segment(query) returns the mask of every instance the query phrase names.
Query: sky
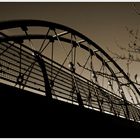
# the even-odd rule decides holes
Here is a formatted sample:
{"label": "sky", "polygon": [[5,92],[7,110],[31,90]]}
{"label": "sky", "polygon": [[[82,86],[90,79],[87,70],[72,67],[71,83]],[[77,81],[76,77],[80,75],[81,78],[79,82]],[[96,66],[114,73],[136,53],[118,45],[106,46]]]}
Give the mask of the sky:
{"label": "sky", "polygon": [[[121,50],[118,49],[116,42],[123,47],[127,47],[130,40],[128,32],[126,30],[126,26],[130,29],[140,29],[140,16],[136,13],[134,8],[130,2],[39,2],[30,2],[26,3],[20,2],[0,2],[0,21],[4,21],[18,19],[31,19],[44,20],[53,22],[61,24],[67,26],[76,30],[88,37],[96,43],[103,49],[112,56],[108,49],[118,54],[122,54]],[[140,62],[138,63],[134,63],[130,65],[130,73],[133,77],[138,72],[138,80],[140,83],[140,71],[139,73],[140,66]],[[116,61],[126,72],[126,62],[120,61]],[[140,3],[135,3],[136,7],[139,12],[140,9]]]}
{"label": "sky", "polygon": [[[120,51],[117,47],[116,42],[120,45],[124,47],[127,47],[129,42],[128,33],[125,28],[126,26],[131,29],[135,29],[140,28],[140,15],[137,14],[132,6],[132,3],[128,2],[42,2],[38,3],[34,2],[23,2],[25,3],[19,2],[5,2],[7,3],[1,2],[0,5],[0,21],[18,19],[32,19],[45,20],[62,24],[72,28],[80,32],[88,37],[95,42],[102,48],[109,53],[107,49],[108,47],[112,52],[112,50],[118,53],[120,53]],[[130,65],[130,70],[132,74],[136,73],[140,74],[138,69],[140,68],[139,64],[135,63]],[[123,68],[126,72],[126,64],[121,61],[122,62],[118,61],[119,65],[122,65]],[[136,5],[137,10],[140,10],[140,4],[139,1]],[[134,67],[135,65],[135,69],[134,71]]]}
{"label": "sky", "polygon": [[[72,28],[80,32],[88,37],[95,42],[102,48],[106,51],[108,51],[107,48],[114,51],[121,51],[117,49],[116,40],[119,45],[120,45],[124,47],[127,47],[129,42],[128,33],[125,28],[126,26],[131,29],[135,29],[140,28],[140,15],[136,14],[135,10],[132,5],[134,3],[128,2],[49,2],[45,1],[47,2],[12,2],[5,2],[7,3],[1,2],[0,5],[0,21],[18,19],[36,19],[45,20],[62,24]],[[138,68],[139,70],[139,65],[134,63],[135,64],[131,64],[130,69],[131,73],[139,73]],[[126,64],[121,62],[118,62],[124,70],[126,70]],[[137,1],[136,6],[137,10],[140,10],[140,3],[138,2]],[[136,69],[131,69],[135,67],[132,65],[135,65]]]}

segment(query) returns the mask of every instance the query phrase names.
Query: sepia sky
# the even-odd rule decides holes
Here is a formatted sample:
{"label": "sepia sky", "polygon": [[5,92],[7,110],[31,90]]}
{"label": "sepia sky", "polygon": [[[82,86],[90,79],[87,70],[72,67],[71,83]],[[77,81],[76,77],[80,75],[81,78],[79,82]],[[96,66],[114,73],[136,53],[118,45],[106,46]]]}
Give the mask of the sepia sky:
{"label": "sepia sky", "polygon": [[[18,19],[34,19],[45,20],[62,24],[72,28],[80,32],[88,37],[98,44],[98,45],[106,51],[108,51],[107,48],[118,53],[120,53],[120,51],[117,47],[116,42],[120,45],[127,48],[129,40],[128,33],[126,30],[126,26],[127,27],[131,29],[136,29],[140,28],[140,15],[136,14],[135,10],[132,6],[132,3],[128,2],[98,2],[100,3],[94,2],[51,2],[43,2],[39,3],[33,2],[28,3],[24,2],[25,3],[19,2],[11,2],[5,3],[1,2],[0,5],[0,21]],[[139,63],[135,63],[130,65],[131,71],[132,74],[137,73],[140,75],[139,69],[140,67]],[[125,71],[126,70],[126,66],[124,62],[117,62],[123,67]],[[136,7],[139,11],[140,7],[140,3],[136,3]]]}

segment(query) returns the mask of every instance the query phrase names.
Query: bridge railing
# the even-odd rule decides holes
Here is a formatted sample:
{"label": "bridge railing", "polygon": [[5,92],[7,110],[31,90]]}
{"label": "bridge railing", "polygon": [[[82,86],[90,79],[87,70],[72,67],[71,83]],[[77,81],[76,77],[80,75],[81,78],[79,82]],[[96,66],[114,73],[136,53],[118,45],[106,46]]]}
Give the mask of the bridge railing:
{"label": "bridge railing", "polygon": [[[74,104],[78,104],[78,98],[77,94],[79,93],[81,97],[84,107],[96,110],[118,116],[118,117],[122,117],[139,122],[140,120],[140,109],[136,106],[127,101],[125,101],[120,97],[103,88],[95,83],[75,73],[73,73],[68,69],[46,57],[41,55],[41,56],[44,61],[46,70],[50,85],[52,97],[53,98]],[[14,42],[1,42],[0,45],[0,82],[14,86],[18,88],[31,91],[38,94],[47,95],[45,88],[44,77],[40,66],[35,57],[35,55],[32,50],[25,46],[17,44]]]}

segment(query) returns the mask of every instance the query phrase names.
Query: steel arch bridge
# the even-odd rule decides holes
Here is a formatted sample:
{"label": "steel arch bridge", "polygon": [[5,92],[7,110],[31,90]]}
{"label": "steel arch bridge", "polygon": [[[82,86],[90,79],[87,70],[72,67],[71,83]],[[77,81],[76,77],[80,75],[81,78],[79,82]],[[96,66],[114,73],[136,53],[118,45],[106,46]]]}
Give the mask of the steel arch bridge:
{"label": "steel arch bridge", "polygon": [[29,91],[46,96],[51,100],[53,98],[74,104],[91,109],[100,111],[106,113],[138,122],[140,121],[140,115],[139,100],[140,93],[138,89],[127,75],[113,59],[99,46],[96,43],[77,31],[65,26],[58,24],[46,21],[34,20],[16,20],[10,21],[0,22],[0,82],[18,88]]}

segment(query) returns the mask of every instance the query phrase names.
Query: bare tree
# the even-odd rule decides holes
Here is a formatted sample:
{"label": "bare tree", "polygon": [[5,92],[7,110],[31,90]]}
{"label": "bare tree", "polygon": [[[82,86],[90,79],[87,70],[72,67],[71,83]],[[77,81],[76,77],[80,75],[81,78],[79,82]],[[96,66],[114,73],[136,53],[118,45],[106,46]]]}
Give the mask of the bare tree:
{"label": "bare tree", "polygon": [[137,15],[140,15],[140,10],[136,5],[136,3],[131,3],[131,6],[134,11]]}
{"label": "bare tree", "polygon": [[[129,68],[131,63],[138,62],[140,62],[140,44],[139,29],[129,29],[127,26],[125,27],[127,32],[128,32],[129,39],[128,43],[126,47],[121,46],[117,41],[115,41],[116,45],[123,54],[122,54],[115,52],[114,52],[109,49],[107,50],[113,55],[113,59],[118,60],[122,60],[126,61],[127,71],[127,75],[130,76]],[[134,82],[135,84],[140,85],[138,82],[137,77],[138,79],[138,74],[135,74],[134,77],[135,81]]]}

